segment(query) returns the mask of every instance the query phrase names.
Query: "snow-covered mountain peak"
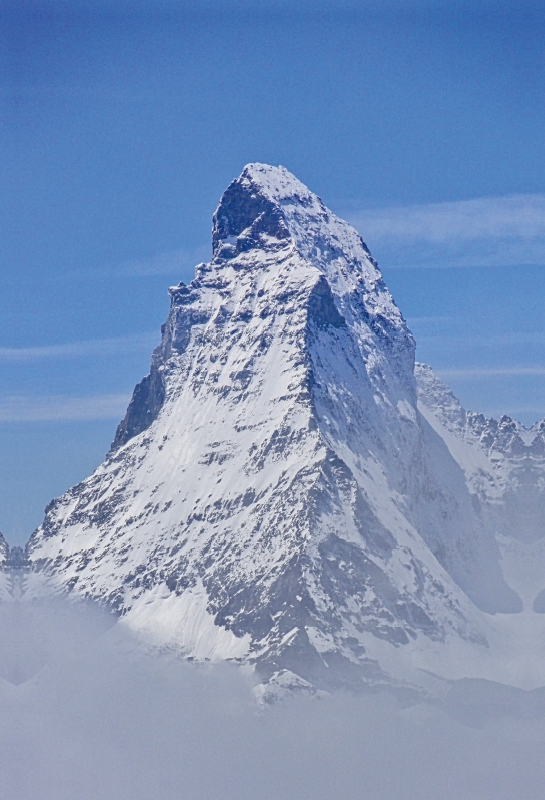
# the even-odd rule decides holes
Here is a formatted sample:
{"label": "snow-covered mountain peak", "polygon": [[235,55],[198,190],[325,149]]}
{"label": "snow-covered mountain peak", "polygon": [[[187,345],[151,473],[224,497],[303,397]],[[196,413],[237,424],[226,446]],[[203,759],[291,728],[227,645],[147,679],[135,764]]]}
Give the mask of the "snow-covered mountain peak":
{"label": "snow-covered mountain peak", "polygon": [[129,625],[156,643],[197,659],[233,658],[255,668],[262,679],[284,685],[345,686],[389,680],[403,661],[404,681],[419,686],[423,675],[409,665],[416,650],[434,652],[450,641],[486,650],[487,626],[482,613],[517,612],[522,601],[504,579],[494,530],[510,475],[524,491],[529,472],[515,453],[519,428],[510,420],[491,421],[464,411],[452,393],[430,370],[419,365],[420,404],[417,408],[413,338],[361,237],[284,168],[251,163],[225,191],[213,219],[213,260],[197,267],[194,281],[170,288],[171,308],[148,374],[138,385],[109,455],[95,473],[48,506],[44,522],[32,537],[27,550],[34,577],[44,575],[60,590],[108,603]]}
{"label": "snow-covered mountain peak", "polygon": [[319,197],[313,193],[284,167],[254,163],[246,166],[240,176],[230,184],[221,199],[213,220],[213,239],[214,255],[229,258],[246,249],[260,245],[271,247],[276,243],[285,245],[287,239],[299,250],[302,256],[316,259],[319,264],[341,254],[353,268],[357,266],[358,273],[363,270],[370,281],[378,281],[382,277],[360,235],[354,228],[327,209]]}
{"label": "snow-covered mountain peak", "polygon": [[283,166],[274,166],[257,162],[246,165],[237,181],[254,191],[258,191],[274,203],[293,202],[298,202],[304,205],[309,206],[314,204],[316,197],[308,188]]}
{"label": "snow-covered mountain peak", "polygon": [[[359,234],[350,225],[334,216],[320,200],[283,167],[251,164],[226,190],[213,217],[213,261],[197,265],[195,279],[187,286],[182,283],[170,288],[171,310],[163,330],[162,342],[153,355],[150,374],[139,385],[113,442],[113,451],[153,424],[167,397],[167,374],[172,371],[173,357],[181,356],[191,344],[192,336],[203,334],[203,340],[216,340],[219,333],[230,343],[229,353],[234,353],[237,341],[252,349],[269,338],[271,328],[278,331],[284,327],[304,341],[312,326],[351,329],[376,398],[381,398],[398,413],[398,402],[414,416],[416,403],[414,379],[414,339]],[[305,356],[306,370],[301,386],[315,374]]]}
{"label": "snow-covered mountain peak", "polygon": [[384,284],[380,271],[360,235],[354,228],[327,209],[319,197],[311,192],[285,168],[259,164],[248,164],[238,178],[227,188],[214,215],[213,228],[213,244],[214,260],[220,262],[256,247],[275,248],[293,247],[305,259],[320,269],[331,283],[337,286],[340,293],[362,290],[378,312],[400,323],[401,315]]}

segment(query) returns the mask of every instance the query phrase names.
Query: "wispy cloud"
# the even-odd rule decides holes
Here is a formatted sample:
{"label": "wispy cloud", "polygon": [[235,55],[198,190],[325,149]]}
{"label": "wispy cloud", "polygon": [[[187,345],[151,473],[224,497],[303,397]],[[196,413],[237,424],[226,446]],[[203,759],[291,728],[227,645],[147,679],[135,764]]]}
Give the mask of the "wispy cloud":
{"label": "wispy cloud", "polygon": [[[545,345],[545,332],[516,332],[500,334],[486,335],[475,335],[474,330],[467,330],[465,335],[455,336],[429,332],[422,336],[419,335],[417,342],[419,345],[432,343],[440,344],[442,347],[449,346],[463,347],[465,351],[470,348],[495,347],[500,347],[522,345],[537,345],[541,346]],[[409,324],[415,324],[413,319]]]}
{"label": "wispy cloud", "polygon": [[515,196],[480,198],[472,200],[400,207],[364,210],[347,215],[351,223],[358,229],[373,252],[387,266],[404,267],[443,267],[531,265],[545,265],[545,195],[513,195]]}
{"label": "wispy cloud", "polygon": [[545,376],[545,367],[503,367],[499,368],[478,368],[456,369],[441,369],[435,370],[440,377],[446,379],[471,380],[492,377],[535,376]]}
{"label": "wispy cloud", "polygon": [[130,398],[128,394],[107,394],[83,397],[77,397],[64,395],[48,396],[12,396],[0,398],[0,422],[83,421],[114,419],[121,419],[124,414]]}
{"label": "wispy cloud", "polygon": [[134,352],[150,352],[152,348],[158,344],[158,332],[154,331],[125,337],[74,342],[56,345],[50,345],[21,348],[10,348],[0,347],[0,362],[23,362],[58,359],[73,359],[112,356]]}
{"label": "wispy cloud", "polygon": [[411,317],[407,318],[407,323],[410,325],[425,325],[429,324],[431,325],[448,323],[455,322],[461,318],[454,316],[423,316],[421,317]]}
{"label": "wispy cloud", "polygon": [[149,258],[136,259],[105,267],[96,273],[116,277],[142,277],[158,275],[172,275],[177,277],[180,273],[184,273],[193,268],[199,263],[210,260],[211,256],[211,245],[203,245],[193,249],[181,249],[162,253]]}

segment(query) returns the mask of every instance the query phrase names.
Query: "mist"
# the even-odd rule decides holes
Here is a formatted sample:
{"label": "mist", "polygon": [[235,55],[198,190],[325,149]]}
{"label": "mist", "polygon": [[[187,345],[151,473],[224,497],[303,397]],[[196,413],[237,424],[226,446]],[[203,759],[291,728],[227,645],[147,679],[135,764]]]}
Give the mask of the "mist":
{"label": "mist", "polygon": [[294,697],[260,711],[251,692],[255,679],[232,665],[190,665],[172,653],[149,653],[115,618],[95,608],[56,602],[12,602],[0,606],[0,749],[2,797],[20,800],[221,800],[438,800],[531,800],[543,797],[545,728],[542,694],[515,691],[482,681],[467,681],[454,686],[441,705],[421,702],[409,705],[387,692],[356,696],[343,693],[318,699]]}

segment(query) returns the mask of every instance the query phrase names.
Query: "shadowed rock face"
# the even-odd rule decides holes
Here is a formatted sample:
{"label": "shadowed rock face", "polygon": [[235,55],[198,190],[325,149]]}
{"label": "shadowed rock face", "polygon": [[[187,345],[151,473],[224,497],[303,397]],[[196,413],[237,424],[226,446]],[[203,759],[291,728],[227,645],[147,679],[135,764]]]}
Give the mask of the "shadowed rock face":
{"label": "shadowed rock face", "polygon": [[214,215],[212,240],[214,257],[233,258],[239,253],[258,247],[263,243],[270,247],[274,244],[270,241],[276,239],[279,244],[291,237],[281,207],[266,196],[257,184],[249,185],[242,176],[230,185],[224,194]]}
{"label": "shadowed rock face", "polygon": [[321,278],[312,291],[309,297],[308,304],[308,311],[309,323],[314,325],[323,330],[327,330],[328,325],[335,328],[347,328],[346,320],[337,310],[331,290],[325,279]]}
{"label": "shadowed rock face", "polygon": [[135,387],[126,415],[118,427],[111,448],[114,451],[145,430],[157,419],[165,398],[165,389],[163,377],[160,368],[156,367]]}
{"label": "shadowed rock face", "polygon": [[[230,659],[253,666],[265,682],[321,687],[389,682],[420,687],[427,668],[411,667],[413,648],[430,646],[435,653],[452,640],[465,647],[487,648],[487,614],[519,612],[522,601],[504,579],[495,527],[511,485],[522,497],[525,469],[515,467],[526,454],[516,423],[486,421],[466,413],[431,372],[419,367],[420,411],[414,372],[414,341],[361,237],[284,169],[252,164],[228,187],[214,216],[212,262],[198,265],[194,281],[170,288],[171,308],[147,377],[137,386],[106,461],[90,477],[51,503],[27,550],[32,568],[59,590],[100,601],[125,617],[126,623],[160,647],[173,647],[191,659]],[[408,664],[406,674],[378,662],[387,647]],[[473,473],[452,445],[452,437],[478,458]],[[511,483],[496,471],[496,449],[519,481]]]}

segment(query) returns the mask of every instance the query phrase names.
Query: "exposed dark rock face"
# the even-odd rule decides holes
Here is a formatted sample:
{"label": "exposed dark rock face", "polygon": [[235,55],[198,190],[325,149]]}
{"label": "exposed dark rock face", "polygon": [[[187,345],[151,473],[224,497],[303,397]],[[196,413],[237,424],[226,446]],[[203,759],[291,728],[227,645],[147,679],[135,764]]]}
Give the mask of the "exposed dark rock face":
{"label": "exposed dark rock face", "polygon": [[247,183],[242,176],[230,185],[224,194],[214,215],[212,240],[214,257],[225,258],[233,258],[238,254],[264,244],[270,247],[272,244],[271,239],[276,239],[281,243],[290,238],[290,233],[280,207],[264,195],[256,185],[255,191],[248,191]]}
{"label": "exposed dark rock face", "polygon": [[122,446],[135,436],[148,429],[158,416],[165,399],[165,388],[163,375],[161,369],[153,366],[151,371],[135,388],[125,416],[118,427],[111,449],[115,450]]}

